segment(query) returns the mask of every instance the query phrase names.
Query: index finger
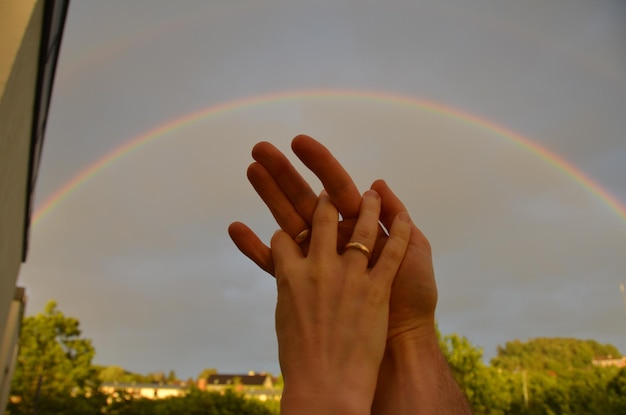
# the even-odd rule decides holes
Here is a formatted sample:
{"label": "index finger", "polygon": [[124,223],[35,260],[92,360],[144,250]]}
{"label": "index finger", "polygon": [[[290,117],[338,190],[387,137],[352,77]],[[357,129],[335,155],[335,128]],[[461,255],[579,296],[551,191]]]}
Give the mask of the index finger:
{"label": "index finger", "polygon": [[[276,194],[278,189],[294,207],[296,212],[306,221],[310,224],[317,204],[318,196],[281,151],[268,142],[260,142],[253,147],[252,154],[253,158],[263,167],[270,177],[260,175],[261,169],[256,169],[249,172],[249,178],[261,196],[265,200],[264,194]],[[256,183],[268,183],[270,178],[275,183],[274,189],[269,192],[264,192],[257,187]],[[280,213],[285,211],[284,207],[267,203],[271,210]],[[282,224],[279,219],[279,224],[282,228],[290,220],[284,220]]]}
{"label": "index finger", "polygon": [[299,158],[321,181],[325,190],[327,191],[333,203],[344,219],[358,217],[361,198],[361,194],[352,179],[348,173],[327,148],[317,141],[310,137],[305,135],[299,135],[294,138],[292,142],[292,149]]}
{"label": "index finger", "polygon": [[[269,209],[279,226],[293,237],[297,235],[305,229],[310,227],[310,223],[302,217],[292,202],[285,194],[279,185],[261,163],[255,162],[250,165],[247,172],[248,178],[253,187]],[[302,203],[308,203],[305,199]]]}

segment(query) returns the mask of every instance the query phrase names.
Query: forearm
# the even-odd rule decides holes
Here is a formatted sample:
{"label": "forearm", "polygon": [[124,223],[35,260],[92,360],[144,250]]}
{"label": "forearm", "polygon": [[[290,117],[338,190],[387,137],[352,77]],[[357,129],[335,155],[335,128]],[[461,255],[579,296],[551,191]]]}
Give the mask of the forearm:
{"label": "forearm", "polygon": [[434,329],[425,334],[405,333],[389,341],[379,373],[378,384],[372,408],[372,415],[403,414],[422,414],[471,415],[471,409],[466,398],[456,382],[441,350]]}
{"label": "forearm", "polygon": [[351,395],[350,391],[339,388],[330,394],[310,395],[311,394],[304,395],[284,393],[281,399],[281,415],[318,415],[322,414],[329,415],[370,415],[371,396],[369,399],[359,398]]}
{"label": "forearm", "polygon": [[[368,365],[361,359],[353,365],[347,367],[340,362],[329,363],[319,362],[295,366],[290,365],[282,367],[284,378],[284,387],[281,399],[281,415],[370,415],[375,391],[379,364]],[[362,368],[370,366],[369,370],[363,371]],[[338,346],[332,348],[338,351]],[[383,350],[381,346],[381,356]]]}

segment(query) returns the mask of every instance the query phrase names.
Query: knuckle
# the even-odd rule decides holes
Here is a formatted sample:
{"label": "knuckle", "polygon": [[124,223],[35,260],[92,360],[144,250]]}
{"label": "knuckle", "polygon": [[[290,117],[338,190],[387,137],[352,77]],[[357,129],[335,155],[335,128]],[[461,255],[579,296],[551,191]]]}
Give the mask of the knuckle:
{"label": "knuckle", "polygon": [[373,239],[374,234],[372,233],[370,229],[365,228],[361,227],[356,227],[354,230],[353,235],[353,239],[359,241],[368,241],[372,239]]}
{"label": "knuckle", "polygon": [[332,210],[328,209],[318,209],[316,212],[315,218],[315,222],[319,224],[326,224],[337,223],[338,221],[338,214]]}
{"label": "knuckle", "polygon": [[387,260],[393,263],[397,263],[401,262],[405,255],[406,249],[402,249],[396,241],[390,238],[388,241],[388,249],[384,253]]}

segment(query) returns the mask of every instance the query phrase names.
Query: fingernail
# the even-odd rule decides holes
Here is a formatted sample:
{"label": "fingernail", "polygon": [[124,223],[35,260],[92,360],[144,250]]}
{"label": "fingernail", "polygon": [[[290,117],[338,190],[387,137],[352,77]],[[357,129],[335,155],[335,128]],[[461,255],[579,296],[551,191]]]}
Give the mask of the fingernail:
{"label": "fingernail", "polygon": [[365,192],[363,196],[366,197],[371,197],[377,199],[380,197],[378,193],[376,191],[372,190],[369,190]]}
{"label": "fingernail", "polygon": [[409,214],[406,212],[402,212],[398,214],[398,219],[403,222],[410,223],[411,220]]}

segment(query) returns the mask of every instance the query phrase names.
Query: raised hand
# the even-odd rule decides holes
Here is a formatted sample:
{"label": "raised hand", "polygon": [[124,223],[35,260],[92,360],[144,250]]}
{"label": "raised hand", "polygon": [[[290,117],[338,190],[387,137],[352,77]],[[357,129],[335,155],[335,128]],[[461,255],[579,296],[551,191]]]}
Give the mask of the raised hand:
{"label": "raised hand", "polygon": [[[426,238],[416,226],[412,225],[407,250],[395,276],[391,289],[387,341],[384,358],[380,367],[378,383],[371,414],[387,414],[440,413],[471,414],[471,409],[455,381],[439,347],[435,327],[435,310],[437,302],[437,292],[432,263],[430,246]],[[281,228],[292,238],[311,226],[317,200],[316,194],[283,154],[270,143],[262,142],[254,146],[252,154],[255,161],[248,169],[248,178],[259,195],[263,199]],[[361,202],[359,190],[343,167],[323,145],[310,137],[301,135],[294,138],[291,148],[301,161],[320,179],[331,200],[344,220],[340,222],[337,247],[339,253],[352,232]],[[270,249],[244,223],[236,222],[229,227],[230,236],[241,251],[269,274],[275,275],[275,260]],[[381,197],[381,221],[388,229],[396,215],[406,208],[384,181],[378,180],[371,186]],[[369,266],[376,266],[381,247],[385,245],[386,235],[379,231]],[[305,253],[308,245],[304,243],[300,246]]]}
{"label": "raised hand", "polygon": [[[252,185],[271,211],[279,226],[293,238],[303,230],[311,226],[313,214],[317,201],[317,195],[284,155],[270,143],[262,142],[254,146],[252,156],[257,161],[248,167],[248,177]],[[409,248],[393,284],[389,328],[389,338],[410,330],[434,332],[434,316],[437,299],[437,292],[432,265],[429,243],[417,227],[413,226]],[[342,248],[347,241],[354,225],[354,218],[358,215],[361,198],[359,191],[350,176],[336,159],[322,144],[307,136],[300,135],[293,139],[292,150],[321,181],[331,200],[343,218],[338,239],[338,249]],[[236,222],[229,227],[230,236],[241,251],[263,269],[274,275],[274,265],[270,250],[244,223]],[[397,213],[407,210],[384,181],[377,181],[371,187],[381,195],[382,203],[381,221],[387,228]],[[373,257],[374,264],[385,238],[383,234],[379,233]]]}
{"label": "raised hand", "polygon": [[351,241],[358,249],[347,249],[340,255],[336,249],[338,213],[326,192],[322,192],[313,215],[310,248],[307,255],[303,254],[299,245],[285,231],[278,231],[271,240],[278,294],[276,321],[280,364],[285,383],[281,404],[282,414],[370,414],[379,371],[386,345],[390,290],[394,276],[406,251],[411,230],[407,212],[399,212],[390,225],[390,235],[376,264],[368,268],[369,254],[376,242],[381,199],[375,191],[365,192]]}

